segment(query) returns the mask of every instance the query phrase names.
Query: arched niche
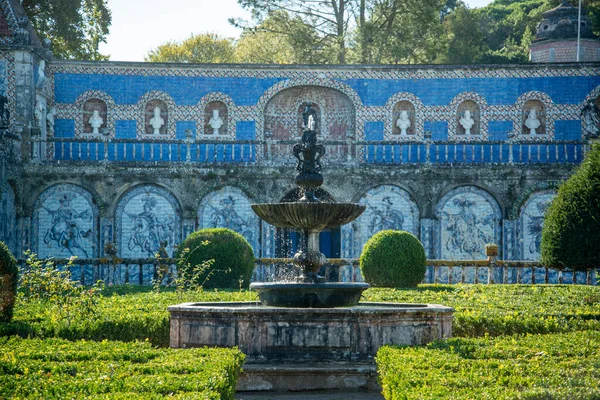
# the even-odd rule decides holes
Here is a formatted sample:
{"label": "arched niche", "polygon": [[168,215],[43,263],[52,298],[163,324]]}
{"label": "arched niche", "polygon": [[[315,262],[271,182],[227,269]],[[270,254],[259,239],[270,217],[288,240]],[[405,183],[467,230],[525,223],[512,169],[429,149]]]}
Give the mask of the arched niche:
{"label": "arched niche", "polygon": [[500,245],[501,235],[500,230],[501,210],[497,202],[488,192],[473,186],[463,186],[450,191],[440,200],[436,208],[435,215],[438,222],[438,228],[434,240],[438,258],[449,260],[474,259],[485,259],[485,244],[494,243]]}
{"label": "arched niche", "polygon": [[60,258],[67,258],[74,256],[81,258],[93,258],[98,256],[98,211],[90,192],[79,186],[65,183],[52,186],[43,191],[37,199],[34,205],[34,212],[32,226],[34,250],[39,258],[55,257]]}
{"label": "arched niche", "polygon": [[166,134],[168,126],[169,120],[169,112],[168,107],[165,101],[158,99],[152,99],[147,102],[145,107],[144,118],[145,124],[145,128],[144,132],[150,135],[155,133],[154,125],[158,126],[155,121],[159,118],[162,119],[162,125],[158,129],[158,134]]}
{"label": "arched niche", "polygon": [[0,186],[0,241],[4,242],[15,257],[19,256],[17,253],[17,235],[16,212],[16,199],[15,194],[11,186],[8,182],[5,182],[3,186]]}
{"label": "arched niche", "polygon": [[[392,133],[394,135],[402,135],[402,127],[406,127],[405,128],[406,135],[414,135],[416,130],[416,116],[415,107],[409,100],[403,100],[398,102],[394,105],[392,118],[393,122]],[[405,117],[408,121],[408,123],[405,122]]]}
{"label": "arched niche", "polygon": [[173,255],[177,244],[181,243],[181,208],[178,201],[172,193],[161,187],[153,185],[140,185],[129,190],[122,196],[117,205],[115,214],[116,222],[116,234],[117,248],[120,256],[126,258],[153,258],[163,244],[169,256]]}
{"label": "arched niche", "polygon": [[260,220],[254,213],[251,208],[251,203],[247,196],[239,189],[234,187],[224,187],[205,196],[200,203],[198,210],[198,216],[199,228],[229,228],[239,233],[246,238],[252,247],[256,256],[260,255]]}
{"label": "arched niche", "polygon": [[224,135],[228,134],[228,109],[226,104],[221,101],[211,101],[206,106],[204,112],[204,133],[208,135]]}
{"label": "arched niche", "polygon": [[322,131],[321,127],[322,117],[321,119],[322,114],[320,106],[317,103],[309,101],[305,101],[297,108],[297,137],[301,137],[305,128],[304,123],[303,115],[305,111],[306,107],[310,106],[314,111],[316,116],[315,127],[318,136]]}
{"label": "arched niche", "polygon": [[[83,134],[96,134],[92,125],[93,124],[92,119],[96,115],[102,120],[101,124],[98,128],[98,133],[102,133],[107,128],[108,120],[108,110],[106,102],[104,100],[97,98],[90,98],[85,101],[83,105],[82,115],[83,121]],[[97,110],[97,114],[93,113]]]}
{"label": "arched niche", "polygon": [[480,135],[481,117],[481,113],[479,105],[474,100],[465,100],[458,105],[456,117],[456,131],[458,135]]}
{"label": "arched niche", "polygon": [[531,195],[522,207],[519,218],[519,239],[521,247],[521,259],[535,261],[539,261],[541,253],[540,248],[543,224],[546,212],[551,202],[556,195],[556,191],[551,190],[536,192]]}
{"label": "arched niche", "polygon": [[542,135],[546,133],[546,107],[541,100],[533,99],[525,101],[522,110],[522,134],[530,136],[535,135]]}
{"label": "arched niche", "polygon": [[419,210],[417,205],[406,190],[393,185],[382,185],[371,189],[361,196],[359,202],[367,207],[361,216],[353,222],[342,227],[341,237],[342,241],[342,258],[358,258],[366,241],[377,232],[388,229],[408,231],[419,238]]}

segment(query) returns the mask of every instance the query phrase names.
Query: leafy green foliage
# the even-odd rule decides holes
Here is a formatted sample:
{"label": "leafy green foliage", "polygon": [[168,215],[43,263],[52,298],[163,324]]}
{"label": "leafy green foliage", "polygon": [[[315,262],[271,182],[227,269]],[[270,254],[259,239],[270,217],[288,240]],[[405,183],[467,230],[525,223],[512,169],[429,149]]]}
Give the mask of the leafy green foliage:
{"label": "leafy green foliage", "polygon": [[600,331],[588,331],[565,334],[514,336],[495,338],[460,339],[456,338],[432,343],[424,347],[401,348],[397,347],[382,347],[378,352],[376,360],[385,399],[591,399],[600,398],[600,387],[597,382],[600,377]]}
{"label": "leafy green foliage", "polygon": [[52,50],[55,57],[61,59],[94,60],[107,60],[109,57],[99,53],[99,44],[106,41],[111,23],[111,13],[107,6],[107,0],[55,0],[51,1],[35,0],[23,0],[22,5],[31,21],[36,33],[39,38],[49,38],[52,42]]}
{"label": "leafy green foliage", "polygon": [[87,398],[154,399],[168,397],[214,399],[233,399],[237,379],[245,356],[237,349],[210,349],[206,348],[184,349],[158,349],[145,342],[93,342],[83,341],[71,342],[61,339],[36,339],[26,340],[14,338],[0,338],[0,398]]}
{"label": "leafy green foliage", "polygon": [[543,264],[550,267],[561,268],[571,268],[575,270],[583,270],[597,268],[600,264],[600,144],[594,144],[578,170],[559,189],[557,196],[550,205],[545,218],[542,231],[541,254]]}
{"label": "leafy green foliage", "polygon": [[[211,228],[199,230],[193,233],[178,247],[175,258],[179,259],[178,266],[178,273],[192,286],[214,288],[235,288],[246,287],[249,283],[254,265],[254,256],[252,248],[243,236],[233,230],[225,228]],[[210,263],[208,269],[206,263]]]}
{"label": "leafy green foliage", "polygon": [[158,46],[155,50],[151,50],[145,58],[146,62],[166,62],[189,63],[234,63],[234,48],[233,39],[225,38],[213,33],[204,33],[206,34],[193,35],[181,42],[171,41]]}
{"label": "leafy green foliage", "polygon": [[556,333],[596,329],[600,331],[600,297],[597,287],[574,285],[420,285],[418,289],[406,290],[380,289],[370,289],[365,292],[365,301],[409,303],[426,303],[441,304],[455,308],[453,331],[454,336],[475,337],[490,335],[494,336],[520,334]]}
{"label": "leafy green foliage", "polygon": [[14,306],[16,299],[18,276],[18,268],[16,260],[5,243],[0,241],[0,322],[8,322],[12,319]]}
{"label": "leafy green foliage", "polygon": [[370,238],[364,246],[360,258],[360,266],[366,281],[376,286],[389,287],[414,287],[422,281],[425,275],[426,267],[426,257],[424,249],[421,243],[414,235],[404,231],[385,230],[377,233]]}

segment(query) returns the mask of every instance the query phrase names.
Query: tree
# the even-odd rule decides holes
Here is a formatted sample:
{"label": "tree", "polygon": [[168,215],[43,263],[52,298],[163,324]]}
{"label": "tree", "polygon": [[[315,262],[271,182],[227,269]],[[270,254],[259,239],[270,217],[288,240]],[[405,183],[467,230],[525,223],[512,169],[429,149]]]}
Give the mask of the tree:
{"label": "tree", "polygon": [[314,46],[319,43],[319,38],[313,27],[304,23],[299,17],[291,18],[287,12],[279,10],[271,12],[263,22],[253,29],[245,29],[235,47],[235,56],[236,62],[247,63],[272,63],[287,64],[291,63],[320,64],[335,62],[335,53],[331,49]]}
{"label": "tree", "polygon": [[55,0],[51,1],[37,0],[22,0],[22,6],[30,19],[38,38],[49,38],[52,42],[52,50],[56,58],[63,59],[96,60],[107,60],[108,56],[99,53],[99,44],[106,41],[111,23],[111,13],[107,6],[107,0]]}
{"label": "tree", "polygon": [[545,266],[561,268],[571,268],[575,270],[584,270],[600,267],[600,143],[595,143],[578,169],[560,188],[557,195],[552,202],[546,214],[542,231],[541,254],[541,261]]}
{"label": "tree", "polygon": [[172,41],[166,43],[158,46],[155,50],[151,50],[145,57],[145,61],[150,62],[167,62],[190,63],[234,63],[234,43],[232,39],[221,37],[213,33],[204,33],[206,34],[192,35],[191,37],[180,42]]}
{"label": "tree", "polygon": [[[334,49],[336,53],[336,61],[340,64],[346,64],[346,44],[350,27],[351,18],[354,14],[358,2],[367,0],[331,0],[327,1],[319,0],[237,0],[242,7],[252,10],[253,18],[259,25],[275,11],[285,11],[292,20],[299,19],[306,25],[312,27],[316,33],[311,43],[306,43],[307,47],[315,51]],[[234,25],[248,29],[253,28],[248,22],[239,20],[230,20]]]}
{"label": "tree", "polygon": [[485,38],[479,27],[479,20],[476,13],[461,3],[456,8],[452,13],[447,16],[444,22],[447,38],[447,48],[446,53],[441,55],[440,60],[441,62],[453,64],[469,64],[478,62],[483,54],[490,49],[485,42]]}

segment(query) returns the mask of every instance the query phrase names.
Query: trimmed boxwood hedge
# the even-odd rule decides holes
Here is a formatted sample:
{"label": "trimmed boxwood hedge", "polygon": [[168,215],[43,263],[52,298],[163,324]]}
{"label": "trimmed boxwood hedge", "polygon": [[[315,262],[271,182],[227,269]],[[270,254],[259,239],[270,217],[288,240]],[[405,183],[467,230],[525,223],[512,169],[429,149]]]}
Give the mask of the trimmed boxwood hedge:
{"label": "trimmed boxwood hedge", "polygon": [[360,259],[360,266],[366,281],[376,286],[385,287],[415,287],[424,279],[426,268],[426,255],[422,244],[415,236],[405,231],[385,230],[377,233],[370,238],[364,246]]}
{"label": "trimmed boxwood hedge", "polygon": [[548,267],[559,268],[567,268],[577,270],[586,270],[600,267],[600,143],[596,143],[592,147],[580,167],[559,189],[557,196],[552,202],[546,214],[542,231],[541,254],[541,262]]}
{"label": "trimmed boxwood hedge", "polygon": [[[210,228],[197,231],[188,236],[178,248],[176,254],[176,258],[181,260],[178,264],[178,276],[185,278],[185,284],[189,286],[201,286],[205,288],[228,288],[237,289],[248,286],[254,265],[254,254],[252,248],[243,236],[233,230],[225,228]],[[185,249],[190,249],[187,253]]]}
{"label": "trimmed boxwood hedge", "polygon": [[12,319],[14,306],[16,298],[17,285],[18,281],[18,267],[14,257],[4,242],[0,242],[0,322],[8,322]]}

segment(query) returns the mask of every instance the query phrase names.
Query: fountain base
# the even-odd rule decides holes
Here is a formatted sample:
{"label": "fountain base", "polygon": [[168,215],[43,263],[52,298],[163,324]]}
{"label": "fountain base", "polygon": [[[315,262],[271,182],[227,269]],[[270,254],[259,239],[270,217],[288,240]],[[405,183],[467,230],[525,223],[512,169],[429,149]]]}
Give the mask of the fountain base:
{"label": "fountain base", "polygon": [[362,292],[370,286],[366,283],[270,283],[261,282],[251,284],[250,289],[258,292],[260,301],[263,305],[279,307],[316,308],[351,307],[355,306],[359,303]]}

